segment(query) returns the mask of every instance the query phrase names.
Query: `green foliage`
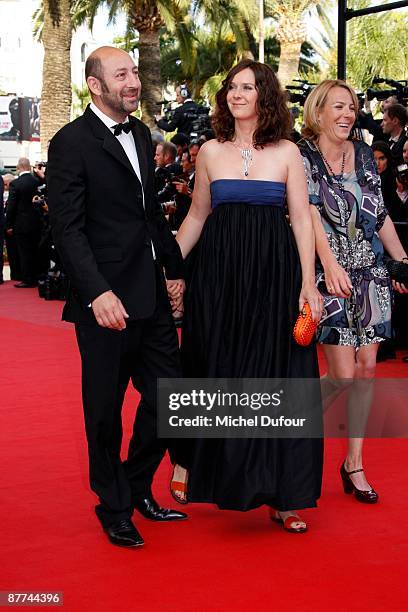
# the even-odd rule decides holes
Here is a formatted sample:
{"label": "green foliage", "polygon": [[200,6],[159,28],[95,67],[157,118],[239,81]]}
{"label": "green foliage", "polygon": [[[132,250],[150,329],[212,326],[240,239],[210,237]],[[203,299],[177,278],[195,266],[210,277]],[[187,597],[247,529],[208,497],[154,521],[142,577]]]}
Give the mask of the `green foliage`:
{"label": "green foliage", "polygon": [[72,109],[73,113],[73,119],[83,114],[86,107],[91,100],[88,88],[86,85],[84,87],[80,88],[74,85],[72,86],[73,100],[73,105]]}
{"label": "green foliage", "polygon": [[379,76],[397,79],[408,79],[407,13],[404,15],[391,11],[381,15],[372,15],[353,19],[349,26],[347,46],[347,71],[350,82],[359,89],[364,89],[371,85],[372,79]]}
{"label": "green foliage", "polygon": [[[347,79],[357,90],[364,90],[372,84],[372,79],[379,76],[399,80],[408,79],[408,55],[407,36],[408,14],[407,10],[401,11],[391,10],[387,12],[354,18],[347,22]],[[323,48],[314,47],[328,66],[323,76],[330,78],[335,78],[337,73],[337,35],[331,25],[329,20],[320,14],[321,19],[326,31]],[[364,8],[370,5],[369,0],[357,0],[349,2],[349,8],[358,9]]]}

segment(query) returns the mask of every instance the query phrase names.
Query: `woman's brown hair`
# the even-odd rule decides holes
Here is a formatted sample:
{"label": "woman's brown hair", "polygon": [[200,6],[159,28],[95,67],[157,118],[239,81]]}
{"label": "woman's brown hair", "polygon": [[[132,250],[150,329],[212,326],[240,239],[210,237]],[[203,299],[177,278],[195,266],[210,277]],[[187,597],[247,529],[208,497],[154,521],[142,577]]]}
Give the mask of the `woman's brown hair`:
{"label": "woman's brown hair", "polygon": [[287,105],[287,95],[282,89],[275,73],[268,65],[248,59],[244,59],[232,68],[224,80],[221,88],[216,95],[216,107],[212,117],[212,123],[218,141],[223,142],[233,140],[235,132],[235,121],[229,109],[227,102],[227,95],[232,80],[238,73],[247,68],[251,69],[255,77],[255,86],[258,93],[256,108],[258,115],[258,121],[253,139],[255,148],[260,148],[269,143],[274,143],[285,138],[289,138],[291,127],[290,114]]}

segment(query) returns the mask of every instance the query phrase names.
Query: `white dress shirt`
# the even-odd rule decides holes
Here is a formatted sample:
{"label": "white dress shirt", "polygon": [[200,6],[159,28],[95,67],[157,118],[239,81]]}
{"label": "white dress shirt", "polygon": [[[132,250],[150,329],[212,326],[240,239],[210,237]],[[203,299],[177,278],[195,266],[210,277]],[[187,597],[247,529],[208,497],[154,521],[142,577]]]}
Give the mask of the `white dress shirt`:
{"label": "white dress shirt", "polygon": [[[115,136],[123,148],[142,186],[142,183],[139,162],[134,139],[131,131],[128,133],[122,131],[119,135]],[[113,132],[112,128],[119,123],[106,115],[92,102],[90,104],[90,108],[107,127]],[[143,187],[142,187],[143,199],[143,207],[144,205],[144,198]],[[123,123],[129,122],[128,118]]]}
{"label": "white dress shirt", "polygon": [[[143,207],[145,210],[145,199],[138,157],[135,143],[133,135],[131,131],[128,133],[122,131],[119,135],[115,136],[120,143],[124,150],[140,183],[142,194],[142,199]],[[105,114],[92,102],[90,104],[90,108],[107,127],[113,132],[112,128],[118,124],[115,121]],[[156,258],[155,250],[152,240],[151,242],[152,253],[155,260]],[[129,119],[128,118],[122,123],[128,123]]]}

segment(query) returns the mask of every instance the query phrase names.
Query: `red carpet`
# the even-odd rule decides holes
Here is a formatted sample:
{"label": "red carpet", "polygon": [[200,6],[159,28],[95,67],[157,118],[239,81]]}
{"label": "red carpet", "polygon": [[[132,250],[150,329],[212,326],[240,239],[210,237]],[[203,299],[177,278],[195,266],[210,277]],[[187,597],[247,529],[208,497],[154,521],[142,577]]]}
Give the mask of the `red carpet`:
{"label": "red carpet", "polygon": [[[10,282],[0,287],[1,389],[0,463],[1,467],[1,568],[0,591],[64,591],[64,609],[71,611],[179,610],[197,611],[234,610],[359,611],[402,610],[408,562],[407,507],[408,495],[407,440],[367,440],[365,459],[369,477],[382,497],[377,507],[364,506],[342,493],[337,471],[345,452],[345,441],[327,440],[323,496],[318,509],[304,512],[311,531],[301,536],[286,533],[268,520],[266,508],[248,513],[222,512],[206,505],[187,506],[191,520],[178,524],[155,524],[134,516],[147,544],[142,549],[126,550],[111,546],[93,514],[94,497],[87,488],[87,459],[80,400],[79,360],[72,326],[58,322],[62,303],[41,301],[32,290],[15,290]],[[170,467],[166,461],[156,477],[155,492],[159,501],[170,505],[168,486]],[[378,376],[408,376],[408,365],[395,360],[378,365]],[[128,440],[137,397],[134,391],[129,390],[125,407],[125,435]]]}

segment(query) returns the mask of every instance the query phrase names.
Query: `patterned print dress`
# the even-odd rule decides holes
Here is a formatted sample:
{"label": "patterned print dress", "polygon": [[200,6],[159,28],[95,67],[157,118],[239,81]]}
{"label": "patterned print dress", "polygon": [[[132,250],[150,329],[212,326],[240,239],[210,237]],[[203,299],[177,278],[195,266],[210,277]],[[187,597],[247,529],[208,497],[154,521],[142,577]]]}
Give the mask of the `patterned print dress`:
{"label": "patterned print dress", "polygon": [[384,250],[378,234],[388,214],[383,201],[379,177],[370,147],[362,141],[354,141],[355,159],[355,170],[343,175],[344,192],[340,188],[335,177],[330,176],[317,149],[312,142],[304,139],[298,143],[303,159],[307,178],[310,203],[317,207],[331,249],[337,261],[346,271],[350,277],[353,287],[350,298],[340,298],[329,295],[325,285],[323,267],[318,260],[316,268],[316,283],[324,298],[324,311],[318,331],[318,342],[326,344],[358,347],[380,342],[391,337],[391,282],[384,263]]}

